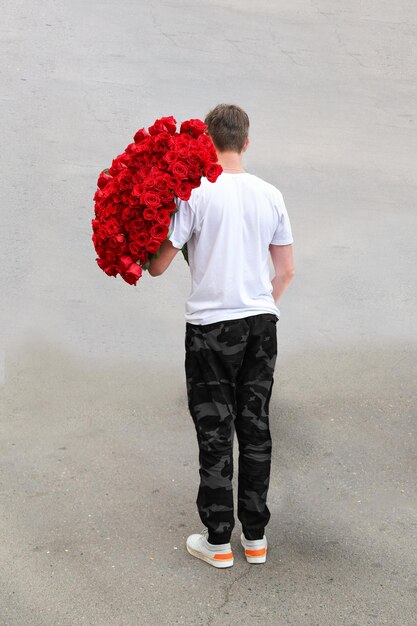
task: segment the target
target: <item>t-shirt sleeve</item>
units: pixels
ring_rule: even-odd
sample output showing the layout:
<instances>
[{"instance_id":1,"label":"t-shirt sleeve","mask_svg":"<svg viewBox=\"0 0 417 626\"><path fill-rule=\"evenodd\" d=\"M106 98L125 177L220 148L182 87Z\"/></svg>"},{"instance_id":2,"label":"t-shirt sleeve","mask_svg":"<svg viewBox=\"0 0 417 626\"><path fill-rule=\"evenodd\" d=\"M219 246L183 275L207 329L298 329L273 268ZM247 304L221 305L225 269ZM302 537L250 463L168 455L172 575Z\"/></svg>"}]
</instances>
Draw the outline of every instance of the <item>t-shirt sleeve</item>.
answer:
<instances>
[{"instance_id":1,"label":"t-shirt sleeve","mask_svg":"<svg viewBox=\"0 0 417 626\"><path fill-rule=\"evenodd\" d=\"M177 198L176 202L178 211L172 215L169 229L168 238L174 247L180 249L188 242L192 235L195 227L195 214L189 202L181 200Z\"/></svg>"},{"instance_id":2,"label":"t-shirt sleeve","mask_svg":"<svg viewBox=\"0 0 417 626\"><path fill-rule=\"evenodd\" d=\"M271 241L271 245L288 245L294 242L289 216L287 210L282 194L279 192L277 199L277 205L279 220L278 225Z\"/></svg>"}]
</instances>

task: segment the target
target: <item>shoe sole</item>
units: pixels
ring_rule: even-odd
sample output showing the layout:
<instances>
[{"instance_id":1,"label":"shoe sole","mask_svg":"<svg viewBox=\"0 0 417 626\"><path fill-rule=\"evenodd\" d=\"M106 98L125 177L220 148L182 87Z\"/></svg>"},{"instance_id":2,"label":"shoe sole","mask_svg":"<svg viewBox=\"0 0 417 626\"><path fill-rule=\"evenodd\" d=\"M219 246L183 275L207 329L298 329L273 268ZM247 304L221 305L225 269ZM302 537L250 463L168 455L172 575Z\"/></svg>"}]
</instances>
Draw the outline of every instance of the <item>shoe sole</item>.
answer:
<instances>
[{"instance_id":1,"label":"shoe sole","mask_svg":"<svg viewBox=\"0 0 417 626\"><path fill-rule=\"evenodd\" d=\"M248 556L245 551L245 553L246 559L248 563L255 564L261 564L266 562L266 554L263 556L258 557Z\"/></svg>"},{"instance_id":2,"label":"shoe sole","mask_svg":"<svg viewBox=\"0 0 417 626\"><path fill-rule=\"evenodd\" d=\"M247 562L253 564L261 564L266 562L267 551L267 547L255 550L245 548L243 542L241 542L242 546L244 549Z\"/></svg>"},{"instance_id":3,"label":"shoe sole","mask_svg":"<svg viewBox=\"0 0 417 626\"><path fill-rule=\"evenodd\" d=\"M187 551L193 556L200 559L217 568L227 568L233 566L234 562L233 558L231 559L217 560L203 553L193 549L186 545Z\"/></svg>"}]
</instances>

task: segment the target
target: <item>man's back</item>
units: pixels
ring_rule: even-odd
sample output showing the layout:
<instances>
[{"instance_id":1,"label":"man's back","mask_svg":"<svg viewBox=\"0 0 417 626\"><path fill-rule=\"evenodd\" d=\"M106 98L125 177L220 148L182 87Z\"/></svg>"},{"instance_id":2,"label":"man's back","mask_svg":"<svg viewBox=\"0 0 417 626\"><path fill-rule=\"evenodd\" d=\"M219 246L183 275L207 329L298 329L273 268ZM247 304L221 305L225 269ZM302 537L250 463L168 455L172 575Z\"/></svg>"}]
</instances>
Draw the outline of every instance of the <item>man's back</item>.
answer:
<instances>
[{"instance_id":1,"label":"man's back","mask_svg":"<svg viewBox=\"0 0 417 626\"><path fill-rule=\"evenodd\" d=\"M203 179L201 186L194 190L188 202L178 201L179 211L172 217L170 239L173 245L178 248L187 243L192 282L191 292L186 304L186 321L193 324L209 324L222 320L236 319L261 313L273 313L279 317L279 311L272 296L272 289L268 265L269 245L287 245L293 243L290 222L281 192L272 185L249 173L224 173L213 184Z\"/></svg>"}]
</instances>

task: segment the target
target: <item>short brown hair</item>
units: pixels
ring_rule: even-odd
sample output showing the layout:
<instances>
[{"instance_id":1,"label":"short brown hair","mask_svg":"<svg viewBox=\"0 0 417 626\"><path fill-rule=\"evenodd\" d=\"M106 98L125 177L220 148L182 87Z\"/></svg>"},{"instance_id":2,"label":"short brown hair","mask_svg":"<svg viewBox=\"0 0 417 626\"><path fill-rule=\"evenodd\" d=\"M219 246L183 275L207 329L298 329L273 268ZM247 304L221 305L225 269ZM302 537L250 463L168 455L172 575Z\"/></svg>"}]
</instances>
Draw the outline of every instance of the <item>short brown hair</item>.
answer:
<instances>
[{"instance_id":1,"label":"short brown hair","mask_svg":"<svg viewBox=\"0 0 417 626\"><path fill-rule=\"evenodd\" d=\"M205 122L208 127L208 133L212 139L215 146L221 152L227 150L241 152L248 137L249 125L249 118L245 111L236 105L219 104L206 115Z\"/></svg>"}]
</instances>

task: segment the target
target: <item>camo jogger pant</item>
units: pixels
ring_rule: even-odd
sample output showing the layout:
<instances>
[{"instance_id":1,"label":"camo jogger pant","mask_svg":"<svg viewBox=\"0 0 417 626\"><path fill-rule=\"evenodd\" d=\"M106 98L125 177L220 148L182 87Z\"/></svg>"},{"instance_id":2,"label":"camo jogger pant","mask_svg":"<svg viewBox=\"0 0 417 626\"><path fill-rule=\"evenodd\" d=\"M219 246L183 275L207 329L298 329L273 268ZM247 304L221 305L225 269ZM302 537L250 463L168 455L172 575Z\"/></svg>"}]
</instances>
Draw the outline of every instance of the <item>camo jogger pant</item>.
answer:
<instances>
[{"instance_id":1,"label":"camo jogger pant","mask_svg":"<svg viewBox=\"0 0 417 626\"><path fill-rule=\"evenodd\" d=\"M208 541L215 544L228 543L235 524L234 516L232 483L233 469L233 438L236 431L239 449L238 482L238 516L247 539L263 538L264 529L270 518L270 513L266 501L269 484L272 446L269 425L269 404L277 355L276 315L264 313L240 319L223 321L205 325L186 324L185 341L185 365L188 405L196 430L199 452L199 467L200 483L196 502L200 518L209 531Z\"/></svg>"}]
</instances>

